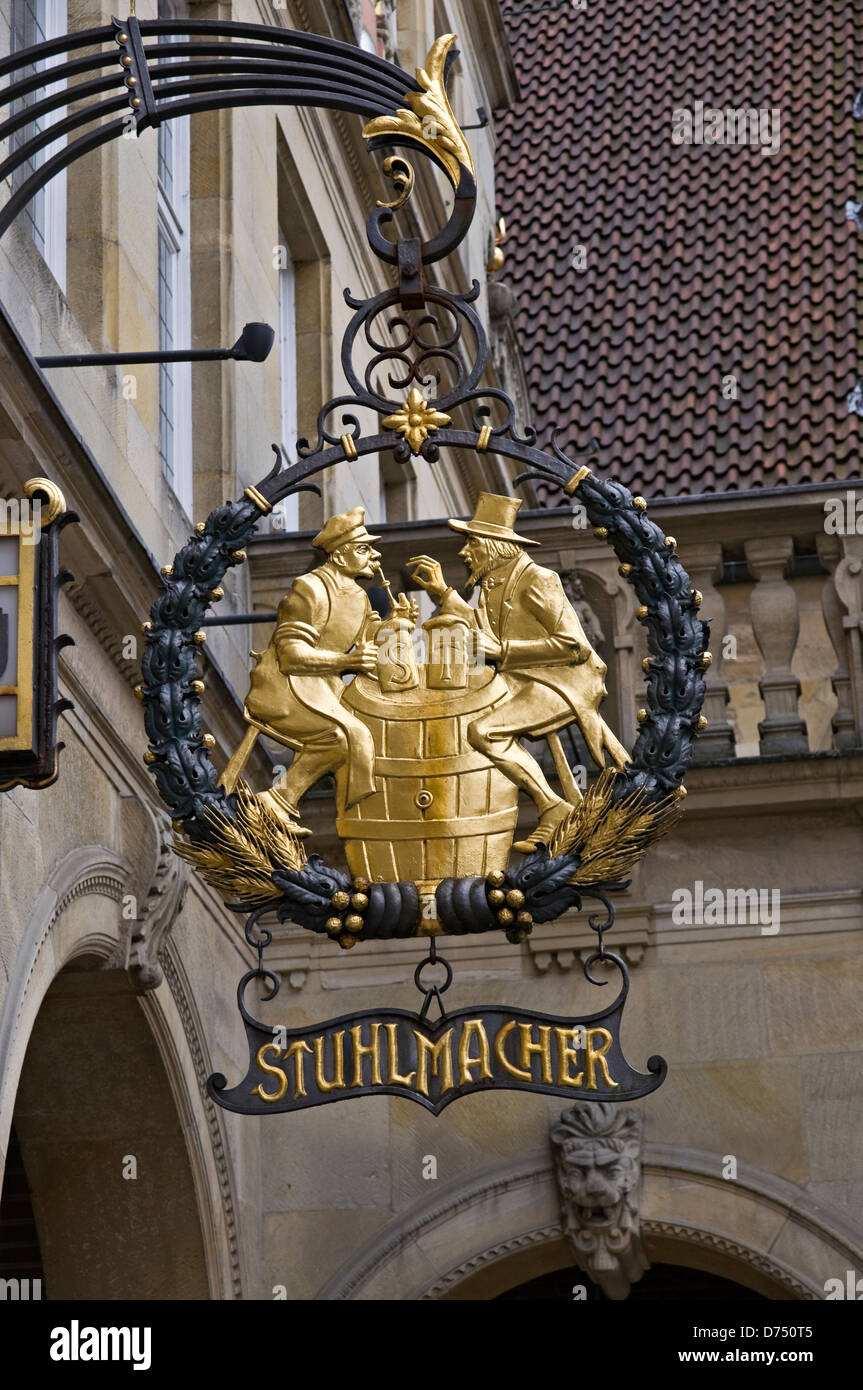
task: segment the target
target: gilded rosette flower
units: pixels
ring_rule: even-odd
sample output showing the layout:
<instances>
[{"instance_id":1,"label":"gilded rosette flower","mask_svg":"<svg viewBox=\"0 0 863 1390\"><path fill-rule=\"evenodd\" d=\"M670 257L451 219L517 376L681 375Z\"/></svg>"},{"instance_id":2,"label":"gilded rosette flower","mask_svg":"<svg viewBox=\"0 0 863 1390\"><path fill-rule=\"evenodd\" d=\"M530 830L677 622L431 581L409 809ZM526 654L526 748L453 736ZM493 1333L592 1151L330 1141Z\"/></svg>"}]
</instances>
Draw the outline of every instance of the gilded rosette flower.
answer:
<instances>
[{"instance_id":1,"label":"gilded rosette flower","mask_svg":"<svg viewBox=\"0 0 863 1390\"><path fill-rule=\"evenodd\" d=\"M418 454L429 434L451 423L451 417L434 409L430 406L417 388L413 387L404 406L383 421L383 428L396 431L404 437L414 454Z\"/></svg>"}]
</instances>

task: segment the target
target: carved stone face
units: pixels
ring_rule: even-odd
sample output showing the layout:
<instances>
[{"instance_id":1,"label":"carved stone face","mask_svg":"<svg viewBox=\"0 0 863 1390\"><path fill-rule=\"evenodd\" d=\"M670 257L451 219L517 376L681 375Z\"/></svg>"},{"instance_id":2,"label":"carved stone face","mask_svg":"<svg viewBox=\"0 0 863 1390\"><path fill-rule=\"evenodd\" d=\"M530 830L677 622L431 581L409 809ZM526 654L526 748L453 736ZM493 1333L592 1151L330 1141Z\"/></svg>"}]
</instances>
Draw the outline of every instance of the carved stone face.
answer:
<instances>
[{"instance_id":1,"label":"carved stone face","mask_svg":"<svg viewBox=\"0 0 863 1390\"><path fill-rule=\"evenodd\" d=\"M562 1225L579 1265L598 1281L610 1298L626 1298L631 1284L649 1267L639 1239L639 1196L642 1119L638 1111L625 1112L611 1104L580 1101L563 1113L550 1132L557 1181L562 1199Z\"/></svg>"},{"instance_id":2,"label":"carved stone face","mask_svg":"<svg viewBox=\"0 0 863 1390\"><path fill-rule=\"evenodd\" d=\"M637 1186L638 1168L635 1158L625 1152L620 1152L602 1143L582 1140L577 1146L563 1146L559 1176L563 1194L568 1202L578 1209L581 1222L585 1224L606 1224L616 1216L617 1210L630 1192Z\"/></svg>"}]
</instances>

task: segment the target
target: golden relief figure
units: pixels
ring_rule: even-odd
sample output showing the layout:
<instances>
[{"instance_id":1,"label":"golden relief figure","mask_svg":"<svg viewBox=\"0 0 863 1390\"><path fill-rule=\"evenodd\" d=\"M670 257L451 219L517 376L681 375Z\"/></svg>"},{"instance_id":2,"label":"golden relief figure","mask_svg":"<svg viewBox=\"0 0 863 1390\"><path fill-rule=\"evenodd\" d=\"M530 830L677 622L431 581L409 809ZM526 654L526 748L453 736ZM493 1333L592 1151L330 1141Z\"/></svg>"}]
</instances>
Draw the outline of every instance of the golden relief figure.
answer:
<instances>
[{"instance_id":1,"label":"golden relief figure","mask_svg":"<svg viewBox=\"0 0 863 1390\"><path fill-rule=\"evenodd\" d=\"M442 878L482 875L505 868L511 849L526 853L549 842L581 798L556 734L576 722L597 765L604 766L606 753L621 768L629 756L600 715L606 668L590 644L557 574L534 563L526 550L534 543L514 530L519 500L482 492L472 521L448 523L468 538L460 554L480 595L475 608L447 585L438 561L422 555L409 562L413 581L438 601L441 613L425 624L429 660L418 667L413 644L419 606L401 594L393 600L361 507L330 519L313 542L328 558L313 572L297 579L279 606L277 626L266 652L256 654L245 712L250 731L223 775L226 788L234 791L257 737L262 734L293 750L295 757L280 787L257 797L297 837L310 833L300 823L301 798L328 772L336 777L337 827L352 874L380 882L414 881L430 893ZM537 761L518 740L549 738L563 794L552 787ZM382 621L357 581L379 575L390 594L391 614ZM531 797L538 813L535 830L513 845L520 791Z\"/></svg>"},{"instance_id":2,"label":"golden relief figure","mask_svg":"<svg viewBox=\"0 0 863 1390\"><path fill-rule=\"evenodd\" d=\"M259 734L264 734L296 752L282 787L262 795L295 835L309 835L299 823L299 804L306 791L328 773L338 773L345 786L348 807L374 793L374 745L368 728L342 705L346 689L343 674L377 671L378 660L376 639L383 625L356 580L374 577L380 556L364 523L364 509L359 507L329 520L312 544L327 554L327 560L310 574L298 578L279 606L277 627L265 653L251 653L255 662L245 712L251 730L226 770L222 783L233 791ZM401 596L393 612L412 628L418 614L417 606Z\"/></svg>"},{"instance_id":3,"label":"golden relief figure","mask_svg":"<svg viewBox=\"0 0 863 1390\"><path fill-rule=\"evenodd\" d=\"M513 847L525 853L548 842L579 794L555 736L560 729L577 721L593 759L604 767L606 750L621 769L629 756L598 712L606 691L604 680L607 668L591 646L555 572L532 563L525 548L536 543L515 533L513 525L522 501L481 492L474 517L469 523L450 519L449 526L469 537L460 555L467 567L471 584L481 586L476 609L445 584L439 563L424 555L411 560L414 580L440 602L442 614L460 617L478 632L486 658L496 663L509 692L509 698L473 721L467 734L472 747L483 753L512 783L533 798L541 818L533 834ZM521 737L550 737L561 784L570 802L553 790L535 759L517 741Z\"/></svg>"}]
</instances>

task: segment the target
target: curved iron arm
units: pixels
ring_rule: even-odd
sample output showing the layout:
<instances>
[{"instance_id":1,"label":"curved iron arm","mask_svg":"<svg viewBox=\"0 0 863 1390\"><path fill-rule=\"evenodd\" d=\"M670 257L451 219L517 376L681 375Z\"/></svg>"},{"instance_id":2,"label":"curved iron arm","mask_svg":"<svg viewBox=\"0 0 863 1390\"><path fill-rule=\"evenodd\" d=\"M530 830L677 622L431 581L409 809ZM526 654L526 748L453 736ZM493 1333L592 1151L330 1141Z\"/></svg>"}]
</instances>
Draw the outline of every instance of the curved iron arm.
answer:
<instances>
[{"instance_id":1,"label":"curved iron arm","mask_svg":"<svg viewBox=\"0 0 863 1390\"><path fill-rule=\"evenodd\" d=\"M131 15L125 20L56 38L10 54L0 62L0 78L12 77L0 94L0 114L11 113L0 125L1 140L74 102L75 110L55 123L34 131L0 164L0 179L7 178L59 139L99 121L39 166L8 199L0 214L0 237L40 188L82 156L124 134L133 118L136 132L188 114L237 106L287 105L347 111L365 117L370 125L386 117L390 133L367 135L370 149L408 145L444 168L456 191L456 204L449 225L420 250L424 265L445 256L467 232L476 207L476 186L466 147L457 174L452 157L442 159L433 139L424 140L400 129L407 104L423 98L424 86L398 66L347 43L324 36L254 24L201 20L140 20ZM45 70L44 60L102 44L111 49L76 57ZM13 106L44 85L59 88L38 101L15 110ZM377 230L382 258L395 264L398 250ZM68 80L115 65L118 71L68 86ZM381 208L375 224L378 229L392 219L392 211ZM126 107L130 114L104 124L105 119ZM144 39L173 39L177 42L144 44ZM443 51L447 53L453 40L447 35Z\"/></svg>"},{"instance_id":2,"label":"curved iron arm","mask_svg":"<svg viewBox=\"0 0 863 1390\"><path fill-rule=\"evenodd\" d=\"M397 100L403 99L404 89L419 91L419 83L397 65L348 43L317 34L276 28L268 25L206 20L145 20L130 16L127 21L113 20L112 24L75 32L12 52L0 61L0 78L63 53L103 43L114 43L118 32L133 33L137 30L141 37L177 35L178 45L158 45L144 50L148 57L154 54L197 51L197 45L185 41L187 35L198 34L218 38L241 39L271 45L271 56L275 57L280 49L288 47L309 51L317 58L326 57L348 63L365 72L373 72L390 85ZM249 56L260 54L263 49L219 43L203 46L208 53L218 52L228 57L248 52ZM50 68L50 81L61 81L67 74L69 64L58 64ZM98 66L108 55L91 55L87 60Z\"/></svg>"}]
</instances>

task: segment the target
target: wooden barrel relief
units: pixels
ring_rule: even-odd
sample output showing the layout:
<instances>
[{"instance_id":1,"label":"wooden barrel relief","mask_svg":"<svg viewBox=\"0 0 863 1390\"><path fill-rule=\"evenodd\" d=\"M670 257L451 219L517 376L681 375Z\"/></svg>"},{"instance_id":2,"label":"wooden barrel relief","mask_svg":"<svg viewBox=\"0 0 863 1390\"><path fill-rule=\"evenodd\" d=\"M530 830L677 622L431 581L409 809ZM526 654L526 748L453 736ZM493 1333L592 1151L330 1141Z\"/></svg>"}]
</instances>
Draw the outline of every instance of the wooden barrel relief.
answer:
<instances>
[{"instance_id":1,"label":"wooden barrel relief","mask_svg":"<svg viewBox=\"0 0 863 1390\"><path fill-rule=\"evenodd\" d=\"M443 878L481 875L506 866L516 825L518 792L514 785L468 744L467 731L472 721L509 695L504 682L490 670L472 673L467 691L427 691L423 667L419 689L383 698L375 682L359 676L349 687L344 702L367 725L375 741L377 793L345 813L341 794L337 827L351 872L378 881L413 881L432 885Z\"/></svg>"}]
</instances>

